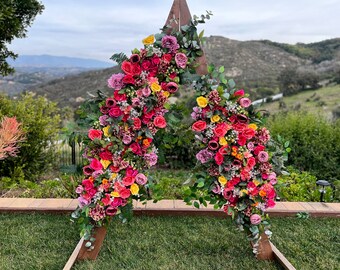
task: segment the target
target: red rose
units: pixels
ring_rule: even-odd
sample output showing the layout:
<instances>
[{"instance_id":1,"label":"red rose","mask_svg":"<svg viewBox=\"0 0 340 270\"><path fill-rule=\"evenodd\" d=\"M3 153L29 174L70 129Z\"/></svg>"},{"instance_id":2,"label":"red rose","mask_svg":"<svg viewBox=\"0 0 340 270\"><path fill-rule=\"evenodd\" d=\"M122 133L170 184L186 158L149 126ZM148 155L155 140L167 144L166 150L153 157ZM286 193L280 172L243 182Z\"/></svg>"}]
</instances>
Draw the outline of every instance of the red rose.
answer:
<instances>
[{"instance_id":1,"label":"red rose","mask_svg":"<svg viewBox=\"0 0 340 270\"><path fill-rule=\"evenodd\" d=\"M164 54L162 57L163 61L166 63L170 63L172 58L171 54Z\"/></svg>"},{"instance_id":2,"label":"red rose","mask_svg":"<svg viewBox=\"0 0 340 270\"><path fill-rule=\"evenodd\" d=\"M244 90L242 89L238 90L234 93L234 97L235 96L241 97L244 96Z\"/></svg>"},{"instance_id":3,"label":"red rose","mask_svg":"<svg viewBox=\"0 0 340 270\"><path fill-rule=\"evenodd\" d=\"M120 190L119 194L121 195L119 196L123 199L126 199L130 197L131 193L129 189L123 188L125 189Z\"/></svg>"},{"instance_id":4,"label":"red rose","mask_svg":"<svg viewBox=\"0 0 340 270\"><path fill-rule=\"evenodd\" d=\"M198 132L200 132L206 129L206 122L201 120L199 120L195 122L192 126L192 130Z\"/></svg>"},{"instance_id":5,"label":"red rose","mask_svg":"<svg viewBox=\"0 0 340 270\"><path fill-rule=\"evenodd\" d=\"M86 179L82 181L82 185L86 191L90 190L95 187L94 186L93 182L88 179Z\"/></svg>"},{"instance_id":6,"label":"red rose","mask_svg":"<svg viewBox=\"0 0 340 270\"><path fill-rule=\"evenodd\" d=\"M111 117L115 117L116 118L120 117L123 113L119 106L115 106L113 107L109 110L109 114Z\"/></svg>"},{"instance_id":7,"label":"red rose","mask_svg":"<svg viewBox=\"0 0 340 270\"><path fill-rule=\"evenodd\" d=\"M259 146L256 146L254 150L254 154L257 155L262 151L265 150L265 146L261 145L257 145Z\"/></svg>"},{"instance_id":8,"label":"red rose","mask_svg":"<svg viewBox=\"0 0 340 270\"><path fill-rule=\"evenodd\" d=\"M141 129L141 120L138 118L133 118L133 128L134 130L138 130Z\"/></svg>"},{"instance_id":9,"label":"red rose","mask_svg":"<svg viewBox=\"0 0 340 270\"><path fill-rule=\"evenodd\" d=\"M133 76L139 75L141 72L141 68L139 64L133 64L132 67L132 72Z\"/></svg>"},{"instance_id":10,"label":"red rose","mask_svg":"<svg viewBox=\"0 0 340 270\"><path fill-rule=\"evenodd\" d=\"M118 197L115 197L111 203L111 206L114 207L119 207L122 203L122 199Z\"/></svg>"},{"instance_id":11,"label":"red rose","mask_svg":"<svg viewBox=\"0 0 340 270\"><path fill-rule=\"evenodd\" d=\"M224 137L227 132L231 127L226 123L220 123L219 125L218 123L213 131L215 135L215 136L220 137Z\"/></svg>"},{"instance_id":12,"label":"red rose","mask_svg":"<svg viewBox=\"0 0 340 270\"><path fill-rule=\"evenodd\" d=\"M142 70L144 71L148 70L151 66L151 61L149 60L144 60L141 65Z\"/></svg>"},{"instance_id":13,"label":"red rose","mask_svg":"<svg viewBox=\"0 0 340 270\"><path fill-rule=\"evenodd\" d=\"M107 150L102 152L101 151L100 155L99 155L101 159L106 160L112 160L113 156L111 152Z\"/></svg>"},{"instance_id":14,"label":"red rose","mask_svg":"<svg viewBox=\"0 0 340 270\"><path fill-rule=\"evenodd\" d=\"M94 129L90 129L88 132L88 137L92 140L97 139L101 139L102 137L103 132L100 130Z\"/></svg>"},{"instance_id":15,"label":"red rose","mask_svg":"<svg viewBox=\"0 0 340 270\"><path fill-rule=\"evenodd\" d=\"M126 101L127 99L127 97L125 93L121 94L120 95L119 90L115 90L117 91L114 91L114 96L115 100L120 101Z\"/></svg>"},{"instance_id":16,"label":"red rose","mask_svg":"<svg viewBox=\"0 0 340 270\"><path fill-rule=\"evenodd\" d=\"M247 162L247 166L250 166L248 167L253 168L255 166L256 162L255 158L253 157L249 157L251 158L248 158Z\"/></svg>"},{"instance_id":17,"label":"red rose","mask_svg":"<svg viewBox=\"0 0 340 270\"><path fill-rule=\"evenodd\" d=\"M246 137L241 134L240 135L239 133L237 142L240 146L244 146L246 143L246 139L247 141Z\"/></svg>"},{"instance_id":18,"label":"red rose","mask_svg":"<svg viewBox=\"0 0 340 270\"><path fill-rule=\"evenodd\" d=\"M255 132L254 130L250 128L245 128L247 129L244 129L242 133L248 140L254 137L255 136Z\"/></svg>"},{"instance_id":19,"label":"red rose","mask_svg":"<svg viewBox=\"0 0 340 270\"><path fill-rule=\"evenodd\" d=\"M132 152L137 155L141 156L142 154L141 148L139 144L135 142L136 143L132 143L130 146Z\"/></svg>"},{"instance_id":20,"label":"red rose","mask_svg":"<svg viewBox=\"0 0 340 270\"><path fill-rule=\"evenodd\" d=\"M165 118L162 116L159 116L155 117L155 118L153 122L156 127L161 128L165 128L167 124Z\"/></svg>"},{"instance_id":21,"label":"red rose","mask_svg":"<svg viewBox=\"0 0 340 270\"><path fill-rule=\"evenodd\" d=\"M124 60L121 66L121 68L125 74L132 75L133 75L132 68L132 64L128 61L125 60L125 62Z\"/></svg>"},{"instance_id":22,"label":"red rose","mask_svg":"<svg viewBox=\"0 0 340 270\"><path fill-rule=\"evenodd\" d=\"M177 73L174 72L170 74L169 77L172 81L173 80L177 77Z\"/></svg>"},{"instance_id":23,"label":"red rose","mask_svg":"<svg viewBox=\"0 0 340 270\"><path fill-rule=\"evenodd\" d=\"M135 83L135 78L134 80L133 75L127 74L129 75L125 75L122 81L123 81L124 84L130 84L134 85Z\"/></svg>"},{"instance_id":24,"label":"red rose","mask_svg":"<svg viewBox=\"0 0 340 270\"><path fill-rule=\"evenodd\" d=\"M125 176L122 181L122 182L125 186L129 186L133 184L135 182L134 177L130 176Z\"/></svg>"},{"instance_id":25,"label":"red rose","mask_svg":"<svg viewBox=\"0 0 340 270\"><path fill-rule=\"evenodd\" d=\"M101 200L105 206L108 206L110 203L110 195L109 194L105 194L107 195Z\"/></svg>"},{"instance_id":26,"label":"red rose","mask_svg":"<svg viewBox=\"0 0 340 270\"><path fill-rule=\"evenodd\" d=\"M223 154L222 156L219 152L217 152L214 159L215 159L215 161L217 165L221 165L223 162L224 158Z\"/></svg>"},{"instance_id":27,"label":"red rose","mask_svg":"<svg viewBox=\"0 0 340 270\"><path fill-rule=\"evenodd\" d=\"M90 164L90 167L94 170L96 171L99 170L103 169L103 166L99 160L94 158L94 160L93 158Z\"/></svg>"},{"instance_id":28,"label":"red rose","mask_svg":"<svg viewBox=\"0 0 340 270\"><path fill-rule=\"evenodd\" d=\"M237 124L233 124L232 127L234 129L239 132L243 132L247 127L247 125L245 124L239 123L235 123Z\"/></svg>"},{"instance_id":29,"label":"red rose","mask_svg":"<svg viewBox=\"0 0 340 270\"><path fill-rule=\"evenodd\" d=\"M159 65L160 61L160 58L159 57L155 55L155 57L154 55L152 59L151 60L153 65L155 66Z\"/></svg>"}]
</instances>

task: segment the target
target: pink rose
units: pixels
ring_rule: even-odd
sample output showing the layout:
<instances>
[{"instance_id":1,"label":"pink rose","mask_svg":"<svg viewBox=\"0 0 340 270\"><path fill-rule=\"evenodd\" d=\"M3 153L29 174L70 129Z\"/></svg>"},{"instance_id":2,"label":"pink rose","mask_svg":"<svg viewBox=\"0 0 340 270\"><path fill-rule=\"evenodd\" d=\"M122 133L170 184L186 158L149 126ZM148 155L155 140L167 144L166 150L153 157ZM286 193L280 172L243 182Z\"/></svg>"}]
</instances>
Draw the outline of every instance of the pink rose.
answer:
<instances>
[{"instance_id":1,"label":"pink rose","mask_svg":"<svg viewBox=\"0 0 340 270\"><path fill-rule=\"evenodd\" d=\"M93 170L97 171L98 170L102 170L103 168L102 164L101 163L98 159L94 158L94 160L93 158L90 164L90 166Z\"/></svg>"},{"instance_id":2,"label":"pink rose","mask_svg":"<svg viewBox=\"0 0 340 270\"><path fill-rule=\"evenodd\" d=\"M125 145L126 143L126 145L131 143L132 139L131 136L127 135L124 135L122 140Z\"/></svg>"},{"instance_id":3,"label":"pink rose","mask_svg":"<svg viewBox=\"0 0 340 270\"><path fill-rule=\"evenodd\" d=\"M260 151L258 155L258 157L259 161L263 163L268 161L269 157L268 153L264 151Z\"/></svg>"},{"instance_id":4,"label":"pink rose","mask_svg":"<svg viewBox=\"0 0 340 270\"><path fill-rule=\"evenodd\" d=\"M225 156L221 155L218 151L215 156L215 161L217 165L221 165L223 163L224 157Z\"/></svg>"},{"instance_id":5,"label":"pink rose","mask_svg":"<svg viewBox=\"0 0 340 270\"><path fill-rule=\"evenodd\" d=\"M248 98L241 98L239 101L240 105L245 108L249 107L251 104L252 103L250 99Z\"/></svg>"},{"instance_id":6,"label":"pink rose","mask_svg":"<svg viewBox=\"0 0 340 270\"><path fill-rule=\"evenodd\" d=\"M123 73L119 73L117 74L113 74L108 80L108 87L112 88L116 90L120 90L124 85L123 80L122 82L124 75Z\"/></svg>"},{"instance_id":7,"label":"pink rose","mask_svg":"<svg viewBox=\"0 0 340 270\"><path fill-rule=\"evenodd\" d=\"M122 199L118 197L115 197L111 203L111 206L115 208L120 206L122 203Z\"/></svg>"},{"instance_id":8,"label":"pink rose","mask_svg":"<svg viewBox=\"0 0 340 270\"><path fill-rule=\"evenodd\" d=\"M126 199L130 197L131 193L129 189L123 188L119 193L122 199Z\"/></svg>"},{"instance_id":9,"label":"pink rose","mask_svg":"<svg viewBox=\"0 0 340 270\"><path fill-rule=\"evenodd\" d=\"M196 122L192 125L192 130L198 132L200 132L206 129L206 122L201 120L200 120Z\"/></svg>"},{"instance_id":10,"label":"pink rose","mask_svg":"<svg viewBox=\"0 0 340 270\"><path fill-rule=\"evenodd\" d=\"M151 94L151 90L148 88L144 88L143 87L142 92L145 97L147 97Z\"/></svg>"},{"instance_id":11,"label":"pink rose","mask_svg":"<svg viewBox=\"0 0 340 270\"><path fill-rule=\"evenodd\" d=\"M95 187L94 186L93 182L88 179L86 179L82 181L82 185L86 191L90 190Z\"/></svg>"},{"instance_id":12,"label":"pink rose","mask_svg":"<svg viewBox=\"0 0 340 270\"><path fill-rule=\"evenodd\" d=\"M159 116L155 117L155 118L153 122L156 127L161 128L165 128L167 124L165 118L162 116Z\"/></svg>"},{"instance_id":13,"label":"pink rose","mask_svg":"<svg viewBox=\"0 0 340 270\"><path fill-rule=\"evenodd\" d=\"M247 166L250 166L248 167L253 168L255 166L256 162L255 158L254 157L250 157L247 161Z\"/></svg>"},{"instance_id":14,"label":"pink rose","mask_svg":"<svg viewBox=\"0 0 340 270\"><path fill-rule=\"evenodd\" d=\"M218 123L213 131L216 137L224 137L227 132L231 127L226 123L219 123L219 125Z\"/></svg>"},{"instance_id":15,"label":"pink rose","mask_svg":"<svg viewBox=\"0 0 340 270\"><path fill-rule=\"evenodd\" d=\"M141 129L141 120L138 118L133 118L133 128L134 130L138 130Z\"/></svg>"},{"instance_id":16,"label":"pink rose","mask_svg":"<svg viewBox=\"0 0 340 270\"><path fill-rule=\"evenodd\" d=\"M252 216L251 214L250 221L252 225L256 225L260 224L262 219L260 215L256 214L253 214Z\"/></svg>"},{"instance_id":17,"label":"pink rose","mask_svg":"<svg viewBox=\"0 0 340 270\"><path fill-rule=\"evenodd\" d=\"M102 137L103 132L101 130L91 129L88 132L88 137L92 140L97 139L101 139Z\"/></svg>"},{"instance_id":18,"label":"pink rose","mask_svg":"<svg viewBox=\"0 0 340 270\"><path fill-rule=\"evenodd\" d=\"M162 60L166 63L170 63L172 58L171 54L165 54L162 56Z\"/></svg>"},{"instance_id":19,"label":"pink rose","mask_svg":"<svg viewBox=\"0 0 340 270\"><path fill-rule=\"evenodd\" d=\"M135 180L137 184L141 185L145 185L147 182L147 178L144 174L140 173L139 172L136 176Z\"/></svg>"},{"instance_id":20,"label":"pink rose","mask_svg":"<svg viewBox=\"0 0 340 270\"><path fill-rule=\"evenodd\" d=\"M268 180L269 180L271 185L275 185L277 182L276 173L274 172L270 174L269 173Z\"/></svg>"},{"instance_id":21,"label":"pink rose","mask_svg":"<svg viewBox=\"0 0 340 270\"><path fill-rule=\"evenodd\" d=\"M123 185L127 186L131 186L135 181L134 177L130 176L125 176L122 181Z\"/></svg>"},{"instance_id":22,"label":"pink rose","mask_svg":"<svg viewBox=\"0 0 340 270\"><path fill-rule=\"evenodd\" d=\"M178 89L178 85L174 82L170 82L166 84L166 91L170 92L171 93L175 93Z\"/></svg>"},{"instance_id":23,"label":"pink rose","mask_svg":"<svg viewBox=\"0 0 340 270\"><path fill-rule=\"evenodd\" d=\"M186 55L183 53L177 53L175 56L175 61L178 67L184 69L186 66L188 60Z\"/></svg>"}]
</instances>

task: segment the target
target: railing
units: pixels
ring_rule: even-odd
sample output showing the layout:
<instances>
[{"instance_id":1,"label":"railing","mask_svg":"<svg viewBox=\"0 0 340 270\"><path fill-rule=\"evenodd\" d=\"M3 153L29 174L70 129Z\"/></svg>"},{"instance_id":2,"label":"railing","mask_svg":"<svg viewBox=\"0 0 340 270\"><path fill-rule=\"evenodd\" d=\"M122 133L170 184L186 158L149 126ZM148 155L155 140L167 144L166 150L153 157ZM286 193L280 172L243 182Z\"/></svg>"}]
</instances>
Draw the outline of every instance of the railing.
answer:
<instances>
[{"instance_id":1,"label":"railing","mask_svg":"<svg viewBox=\"0 0 340 270\"><path fill-rule=\"evenodd\" d=\"M60 167L75 166L81 166L83 163L84 159L81 152L82 148L82 144L80 143L76 143L74 140L70 142L70 141L61 140L57 142L57 150L59 158L58 159L58 163Z\"/></svg>"}]
</instances>

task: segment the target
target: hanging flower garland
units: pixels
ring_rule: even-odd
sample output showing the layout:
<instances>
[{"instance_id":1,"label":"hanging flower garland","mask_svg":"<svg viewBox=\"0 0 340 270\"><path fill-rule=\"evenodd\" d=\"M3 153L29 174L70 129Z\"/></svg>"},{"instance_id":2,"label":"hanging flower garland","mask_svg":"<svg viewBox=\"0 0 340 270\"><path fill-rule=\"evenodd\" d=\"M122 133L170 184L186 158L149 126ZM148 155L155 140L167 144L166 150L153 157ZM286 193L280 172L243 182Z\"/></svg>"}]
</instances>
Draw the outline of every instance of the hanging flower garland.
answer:
<instances>
[{"instance_id":1,"label":"hanging flower garland","mask_svg":"<svg viewBox=\"0 0 340 270\"><path fill-rule=\"evenodd\" d=\"M217 70L210 66L208 75L204 76L195 75L196 61L203 54L195 26L209 15L198 21L194 20L190 25L181 28L181 32L163 33L149 36L143 40L144 48L132 50L132 54L128 59L124 54L115 55L113 59L120 63L122 72L111 76L108 80L108 86L112 89L113 95L102 99L98 108L102 114L88 132L88 137L84 142L85 146L84 155L87 159L87 165L83 167L84 179L75 191L79 194L79 207L72 215L81 227L81 235L90 240L93 227L107 225L112 216L118 215L124 220L130 216L133 199L146 199L148 179L144 172L158 162L157 150L153 143L153 137L159 129L164 129L167 125L165 117L168 99L185 82L194 80L194 87L198 93L197 104L192 113L194 121L192 128L202 149L196 156L203 169L186 201L197 199L204 204L209 201L235 217L237 224L251 232L251 238L256 246L261 228L267 227L268 223L263 213L266 208L274 206L276 176L270 163L271 155L265 148L270 138L268 130L260 126L261 117L253 113L251 103L242 90L236 90L232 80L228 81L223 77L224 68ZM91 248L91 240L87 246Z\"/></svg>"}]
</instances>

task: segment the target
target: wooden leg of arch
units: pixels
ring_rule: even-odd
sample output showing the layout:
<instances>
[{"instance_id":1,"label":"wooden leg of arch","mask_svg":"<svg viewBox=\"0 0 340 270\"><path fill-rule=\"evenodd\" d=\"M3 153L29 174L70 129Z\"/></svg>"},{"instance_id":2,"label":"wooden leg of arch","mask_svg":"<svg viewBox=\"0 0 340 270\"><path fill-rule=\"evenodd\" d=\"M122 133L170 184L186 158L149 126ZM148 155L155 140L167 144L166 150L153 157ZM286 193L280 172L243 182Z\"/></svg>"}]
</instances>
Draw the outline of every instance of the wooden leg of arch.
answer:
<instances>
[{"instance_id":1,"label":"wooden leg of arch","mask_svg":"<svg viewBox=\"0 0 340 270\"><path fill-rule=\"evenodd\" d=\"M263 233L262 235L261 233L261 238L259 242L258 253L255 257L259 260L273 260L275 259L273 250L272 249L269 239L267 235Z\"/></svg>"},{"instance_id":2,"label":"wooden leg of arch","mask_svg":"<svg viewBox=\"0 0 340 270\"><path fill-rule=\"evenodd\" d=\"M84 241L78 255L77 259L80 260L96 260L101 248L107 232L107 228L105 227L96 227L94 230L94 232L93 237L96 239L94 243L94 249L90 251L88 251L88 249L85 245L87 241Z\"/></svg>"}]
</instances>

